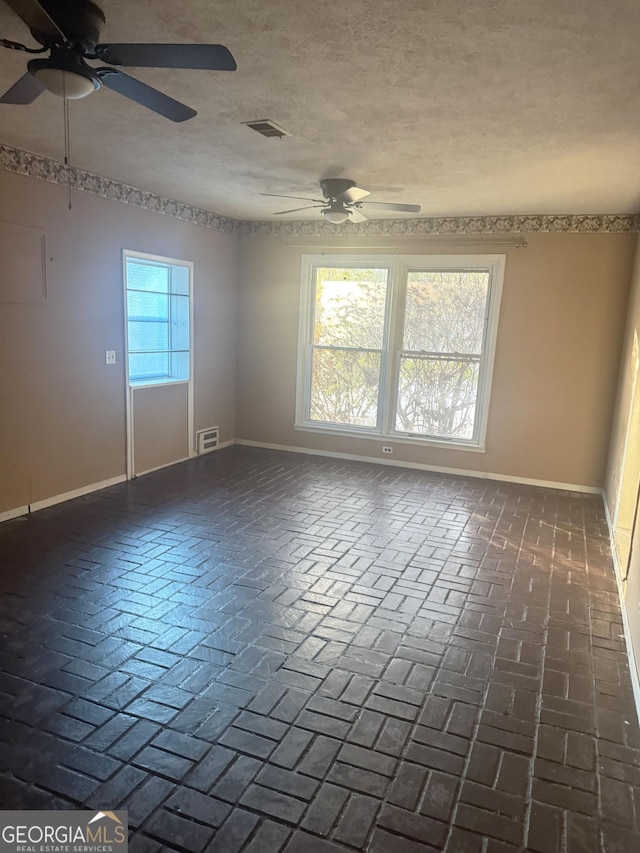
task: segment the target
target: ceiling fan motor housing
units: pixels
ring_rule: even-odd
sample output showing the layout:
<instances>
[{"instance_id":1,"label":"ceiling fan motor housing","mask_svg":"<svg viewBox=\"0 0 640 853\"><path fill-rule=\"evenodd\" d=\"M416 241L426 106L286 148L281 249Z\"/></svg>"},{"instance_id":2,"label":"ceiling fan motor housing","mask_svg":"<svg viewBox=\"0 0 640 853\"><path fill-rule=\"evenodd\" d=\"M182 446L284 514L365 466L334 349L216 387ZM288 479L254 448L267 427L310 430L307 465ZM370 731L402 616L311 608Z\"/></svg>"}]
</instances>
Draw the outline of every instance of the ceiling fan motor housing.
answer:
<instances>
[{"instance_id":1,"label":"ceiling fan motor housing","mask_svg":"<svg viewBox=\"0 0 640 853\"><path fill-rule=\"evenodd\" d=\"M100 33L106 21L103 11L94 3L89 0L40 0L40 4L59 27L71 45L81 47L86 51L92 51L100 39ZM50 35L32 30L33 37L42 44L48 47L60 42Z\"/></svg>"},{"instance_id":2,"label":"ceiling fan motor housing","mask_svg":"<svg viewBox=\"0 0 640 853\"><path fill-rule=\"evenodd\" d=\"M336 199L343 193L355 186L355 182L352 180L340 178L329 178L320 180L320 184L324 197L330 200Z\"/></svg>"}]
</instances>

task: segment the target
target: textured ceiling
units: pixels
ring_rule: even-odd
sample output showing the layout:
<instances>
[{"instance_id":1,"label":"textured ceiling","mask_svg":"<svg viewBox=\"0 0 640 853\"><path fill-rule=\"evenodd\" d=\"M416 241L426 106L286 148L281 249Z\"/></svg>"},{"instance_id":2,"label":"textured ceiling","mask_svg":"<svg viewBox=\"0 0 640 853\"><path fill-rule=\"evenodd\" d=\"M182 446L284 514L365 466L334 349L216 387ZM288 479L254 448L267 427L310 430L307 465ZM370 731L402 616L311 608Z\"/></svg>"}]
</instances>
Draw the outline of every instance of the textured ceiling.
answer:
<instances>
[{"instance_id":1,"label":"textured ceiling","mask_svg":"<svg viewBox=\"0 0 640 853\"><path fill-rule=\"evenodd\" d=\"M256 0L101 0L107 20L101 41L209 42L226 44L238 62L237 72L126 68L131 74L196 108L198 117L177 125L106 89L70 104L71 163L83 169L238 219L271 219L274 212L297 204L259 196L261 192L317 196L321 176L345 176L373 193L372 200L422 204L422 217L543 213L623 213L640 211L640 4L635 0L531 0L527 4L516 0ZM46 92L31 106L0 105L0 142L62 161L64 150L63 101ZM6 90L25 70L27 54L0 49L0 91ZM34 44L24 24L0 1L0 37ZM283 139L265 139L241 123L270 117L291 134ZM284 219L318 216L314 211Z\"/></svg>"}]
</instances>

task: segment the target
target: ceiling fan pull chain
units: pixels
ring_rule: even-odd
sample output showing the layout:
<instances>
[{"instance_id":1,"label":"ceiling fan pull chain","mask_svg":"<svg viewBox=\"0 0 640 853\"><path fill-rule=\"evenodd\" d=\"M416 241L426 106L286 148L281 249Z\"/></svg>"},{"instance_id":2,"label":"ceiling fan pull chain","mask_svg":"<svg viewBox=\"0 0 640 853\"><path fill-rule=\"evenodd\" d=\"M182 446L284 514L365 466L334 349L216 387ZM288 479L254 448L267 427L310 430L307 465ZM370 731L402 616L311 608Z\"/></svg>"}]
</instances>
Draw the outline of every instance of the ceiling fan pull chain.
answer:
<instances>
[{"instance_id":1,"label":"ceiling fan pull chain","mask_svg":"<svg viewBox=\"0 0 640 853\"><path fill-rule=\"evenodd\" d=\"M67 169L68 203L68 209L72 210L71 175L70 152L70 136L69 107L68 100L66 96L66 74L63 74L63 95L64 137L64 162Z\"/></svg>"}]
</instances>

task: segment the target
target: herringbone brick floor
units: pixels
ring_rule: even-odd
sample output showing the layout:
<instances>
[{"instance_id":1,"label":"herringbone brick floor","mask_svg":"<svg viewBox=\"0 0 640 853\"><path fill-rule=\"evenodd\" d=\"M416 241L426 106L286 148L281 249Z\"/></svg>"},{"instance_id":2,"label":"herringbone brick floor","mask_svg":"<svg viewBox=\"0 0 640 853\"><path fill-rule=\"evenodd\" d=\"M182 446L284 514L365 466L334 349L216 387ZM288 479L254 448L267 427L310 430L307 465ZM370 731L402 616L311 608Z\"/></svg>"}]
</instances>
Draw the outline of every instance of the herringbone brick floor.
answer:
<instances>
[{"instance_id":1,"label":"herringbone brick floor","mask_svg":"<svg viewBox=\"0 0 640 853\"><path fill-rule=\"evenodd\" d=\"M232 448L2 525L0 529L0 789L2 808L128 808L132 851L303 853L446 851L450 853L636 851L640 826L640 743L601 499L591 496L246 448Z\"/></svg>"}]
</instances>

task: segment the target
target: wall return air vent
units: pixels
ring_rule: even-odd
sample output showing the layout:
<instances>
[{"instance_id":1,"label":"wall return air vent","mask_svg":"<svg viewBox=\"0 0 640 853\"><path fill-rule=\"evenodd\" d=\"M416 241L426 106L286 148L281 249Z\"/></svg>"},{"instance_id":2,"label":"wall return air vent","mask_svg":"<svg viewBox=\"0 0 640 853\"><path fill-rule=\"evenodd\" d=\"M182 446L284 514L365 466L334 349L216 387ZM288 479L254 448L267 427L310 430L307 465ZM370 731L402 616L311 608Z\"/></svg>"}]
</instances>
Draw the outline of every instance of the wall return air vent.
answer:
<instances>
[{"instance_id":1,"label":"wall return air vent","mask_svg":"<svg viewBox=\"0 0 640 853\"><path fill-rule=\"evenodd\" d=\"M219 444L219 427L215 426L207 429L201 430L196 432L196 447L198 455L210 452L216 449Z\"/></svg>"}]
</instances>

